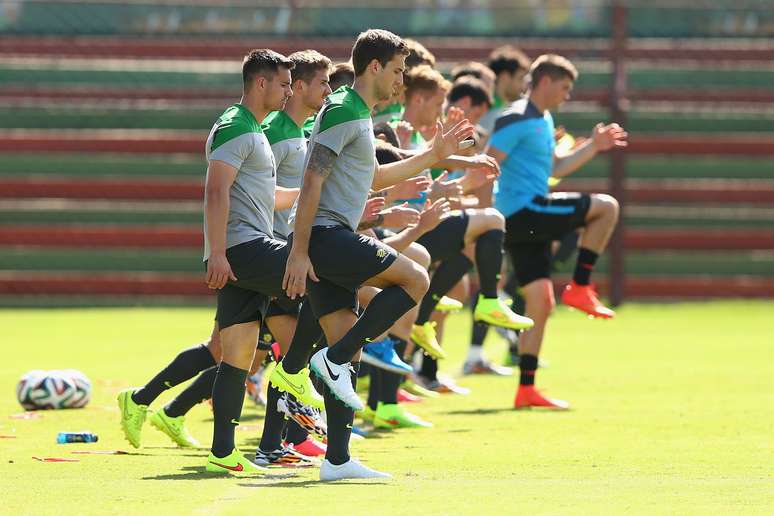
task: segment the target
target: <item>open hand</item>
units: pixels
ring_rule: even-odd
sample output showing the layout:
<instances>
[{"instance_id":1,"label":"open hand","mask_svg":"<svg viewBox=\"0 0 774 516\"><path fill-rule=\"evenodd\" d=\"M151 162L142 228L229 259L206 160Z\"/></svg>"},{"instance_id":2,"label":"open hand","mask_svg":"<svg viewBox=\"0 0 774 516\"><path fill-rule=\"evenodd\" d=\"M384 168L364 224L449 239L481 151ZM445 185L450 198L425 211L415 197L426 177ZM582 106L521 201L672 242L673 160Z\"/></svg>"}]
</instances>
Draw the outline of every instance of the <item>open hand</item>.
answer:
<instances>
[{"instance_id":1,"label":"open hand","mask_svg":"<svg viewBox=\"0 0 774 516\"><path fill-rule=\"evenodd\" d=\"M471 125L467 119L464 119L451 127L448 131L444 132L441 122L437 122L436 132L432 142L431 148L435 154L437 161L440 161L455 153L459 150L459 144L464 140L473 136L475 130L473 125Z\"/></svg>"},{"instance_id":2,"label":"open hand","mask_svg":"<svg viewBox=\"0 0 774 516\"><path fill-rule=\"evenodd\" d=\"M616 147L626 147L628 144L628 134L621 126L616 123L605 125L600 123L595 126L591 136L594 146L597 151L606 151Z\"/></svg>"}]
</instances>

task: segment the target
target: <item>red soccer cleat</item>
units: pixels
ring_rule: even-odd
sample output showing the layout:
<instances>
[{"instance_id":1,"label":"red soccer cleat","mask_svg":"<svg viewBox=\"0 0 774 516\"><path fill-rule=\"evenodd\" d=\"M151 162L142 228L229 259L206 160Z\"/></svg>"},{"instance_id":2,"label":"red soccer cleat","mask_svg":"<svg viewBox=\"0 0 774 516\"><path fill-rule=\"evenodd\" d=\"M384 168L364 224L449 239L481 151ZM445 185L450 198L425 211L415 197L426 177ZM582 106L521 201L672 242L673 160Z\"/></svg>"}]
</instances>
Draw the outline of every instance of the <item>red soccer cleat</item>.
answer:
<instances>
[{"instance_id":1,"label":"red soccer cleat","mask_svg":"<svg viewBox=\"0 0 774 516\"><path fill-rule=\"evenodd\" d=\"M302 455L309 457L317 457L324 456L327 450L327 446L308 437L306 440L298 444L293 444L292 446L294 450ZM286 446L290 443L284 443Z\"/></svg>"},{"instance_id":2,"label":"red soccer cleat","mask_svg":"<svg viewBox=\"0 0 774 516\"><path fill-rule=\"evenodd\" d=\"M423 398L412 394L405 390L400 387L397 392L397 401L400 403L414 403L423 401Z\"/></svg>"},{"instance_id":3,"label":"red soccer cleat","mask_svg":"<svg viewBox=\"0 0 774 516\"><path fill-rule=\"evenodd\" d=\"M519 409L534 407L541 407L560 410L565 410L569 409L569 403L565 401L556 399L546 398L532 385L519 385L514 403L514 408Z\"/></svg>"},{"instance_id":4,"label":"red soccer cleat","mask_svg":"<svg viewBox=\"0 0 774 516\"><path fill-rule=\"evenodd\" d=\"M564 305L575 308L584 312L595 318L597 317L607 319L613 318L616 315L614 311L604 306L599 300L595 289L590 285L578 285L573 281L567 285L561 295L561 300Z\"/></svg>"}]
</instances>

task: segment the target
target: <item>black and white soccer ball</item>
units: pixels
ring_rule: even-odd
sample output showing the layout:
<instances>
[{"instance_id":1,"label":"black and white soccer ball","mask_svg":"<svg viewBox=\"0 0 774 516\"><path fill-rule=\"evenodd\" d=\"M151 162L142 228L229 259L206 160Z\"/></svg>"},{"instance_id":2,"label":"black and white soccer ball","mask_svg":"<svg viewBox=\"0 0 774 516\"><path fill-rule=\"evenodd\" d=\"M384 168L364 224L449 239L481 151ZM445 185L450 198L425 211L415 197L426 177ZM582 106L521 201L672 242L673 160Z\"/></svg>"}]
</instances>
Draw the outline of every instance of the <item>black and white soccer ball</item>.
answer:
<instances>
[{"instance_id":1,"label":"black and white soccer ball","mask_svg":"<svg viewBox=\"0 0 774 516\"><path fill-rule=\"evenodd\" d=\"M34 370L29 372L22 377L17 385L17 400L27 410L78 408L84 407L90 399L91 389L91 383L81 371L72 370L54 370L50 371Z\"/></svg>"}]
</instances>

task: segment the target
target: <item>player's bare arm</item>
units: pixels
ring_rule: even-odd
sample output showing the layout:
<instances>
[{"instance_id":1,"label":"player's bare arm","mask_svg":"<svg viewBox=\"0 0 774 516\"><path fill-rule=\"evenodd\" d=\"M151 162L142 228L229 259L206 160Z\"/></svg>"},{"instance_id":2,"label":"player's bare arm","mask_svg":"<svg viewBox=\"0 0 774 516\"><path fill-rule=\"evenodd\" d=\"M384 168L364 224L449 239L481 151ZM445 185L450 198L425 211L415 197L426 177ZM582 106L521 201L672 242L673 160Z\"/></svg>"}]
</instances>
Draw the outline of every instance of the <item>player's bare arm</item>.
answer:
<instances>
[{"instance_id":1,"label":"player's bare arm","mask_svg":"<svg viewBox=\"0 0 774 516\"><path fill-rule=\"evenodd\" d=\"M287 188L276 186L275 189L275 211L285 210L291 208L299 194L300 189L296 188Z\"/></svg>"},{"instance_id":2,"label":"player's bare arm","mask_svg":"<svg viewBox=\"0 0 774 516\"><path fill-rule=\"evenodd\" d=\"M460 142L472 136L475 129L467 120L463 120L444 133L439 121L437 127L436 134L430 147L422 152L407 159L377 167L372 188L377 190L391 186L418 174L439 161L455 153L459 148Z\"/></svg>"},{"instance_id":3,"label":"player's bare arm","mask_svg":"<svg viewBox=\"0 0 774 516\"><path fill-rule=\"evenodd\" d=\"M591 137L565 156L555 158L552 176L559 178L565 177L571 174L593 158L599 152L603 152L614 148L627 146L628 133L619 125L614 123L606 125L600 123L593 129Z\"/></svg>"},{"instance_id":4,"label":"player's bare arm","mask_svg":"<svg viewBox=\"0 0 774 516\"><path fill-rule=\"evenodd\" d=\"M292 249L289 255L283 280L283 288L291 299L305 295L307 276L314 281L318 281L308 255L308 248L312 225L318 208L322 186L325 180L331 173L337 155L327 147L321 144L314 144L304 174L303 184L299 195L294 228Z\"/></svg>"},{"instance_id":5,"label":"player's bare arm","mask_svg":"<svg viewBox=\"0 0 774 516\"><path fill-rule=\"evenodd\" d=\"M205 217L207 224L207 238L210 244L211 252L207 262L206 283L210 289L221 289L230 278L233 282L237 280L226 257L226 232L229 209L229 192L237 174L237 169L225 162L212 160L208 165L205 188Z\"/></svg>"}]
</instances>

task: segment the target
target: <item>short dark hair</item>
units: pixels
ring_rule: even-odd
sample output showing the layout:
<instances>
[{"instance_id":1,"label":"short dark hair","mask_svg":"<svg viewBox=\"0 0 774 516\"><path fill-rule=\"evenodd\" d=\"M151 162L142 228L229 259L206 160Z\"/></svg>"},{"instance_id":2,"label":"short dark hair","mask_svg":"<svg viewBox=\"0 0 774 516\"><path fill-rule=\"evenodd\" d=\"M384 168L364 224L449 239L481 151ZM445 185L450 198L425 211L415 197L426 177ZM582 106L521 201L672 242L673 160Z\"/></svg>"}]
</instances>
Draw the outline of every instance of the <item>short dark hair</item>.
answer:
<instances>
[{"instance_id":1,"label":"short dark hair","mask_svg":"<svg viewBox=\"0 0 774 516\"><path fill-rule=\"evenodd\" d=\"M455 102L466 97L470 97L472 106L477 106L485 103L487 107L491 107L492 101L490 91L482 81L472 76L464 76L454 82L448 96L449 102Z\"/></svg>"},{"instance_id":2,"label":"short dark hair","mask_svg":"<svg viewBox=\"0 0 774 516\"><path fill-rule=\"evenodd\" d=\"M478 62L472 61L456 65L451 71L452 81L455 81L461 77L467 76L471 76L481 80L488 78L493 81L496 77L490 68Z\"/></svg>"},{"instance_id":3,"label":"short dark hair","mask_svg":"<svg viewBox=\"0 0 774 516\"><path fill-rule=\"evenodd\" d=\"M400 145L395 129L386 122L381 122L373 127L374 136L381 140L382 139L388 143L398 148ZM379 138L381 136L384 138Z\"/></svg>"},{"instance_id":4,"label":"short dark hair","mask_svg":"<svg viewBox=\"0 0 774 516\"><path fill-rule=\"evenodd\" d=\"M529 70L530 64L529 58L521 51L509 45L504 45L493 50L489 57L488 66L497 76L504 72L512 74L520 70Z\"/></svg>"},{"instance_id":5,"label":"short dark hair","mask_svg":"<svg viewBox=\"0 0 774 516\"><path fill-rule=\"evenodd\" d=\"M424 64L435 68L436 62L436 58L430 51L419 42L413 39L407 38L404 40L410 52L406 59L406 67L409 69Z\"/></svg>"},{"instance_id":6,"label":"short dark hair","mask_svg":"<svg viewBox=\"0 0 774 516\"><path fill-rule=\"evenodd\" d=\"M377 162L381 165L383 165L399 161L403 158L398 149L386 142L379 140L375 141L376 153L375 151Z\"/></svg>"},{"instance_id":7,"label":"short dark hair","mask_svg":"<svg viewBox=\"0 0 774 516\"><path fill-rule=\"evenodd\" d=\"M554 54L545 54L537 58L533 63L530 70L531 82L532 89L537 86L542 78L547 76L554 80L558 80L564 78L568 78L573 81L577 80L578 72L574 65L567 59L561 56Z\"/></svg>"},{"instance_id":8,"label":"short dark hair","mask_svg":"<svg viewBox=\"0 0 774 516\"><path fill-rule=\"evenodd\" d=\"M350 62L342 62L336 64L333 71L330 75L329 80L330 86L333 91L344 85L352 86L355 77L354 68Z\"/></svg>"},{"instance_id":9,"label":"short dark hair","mask_svg":"<svg viewBox=\"0 0 774 516\"><path fill-rule=\"evenodd\" d=\"M410 52L408 47L404 41L398 36L388 31L380 29L369 29L359 35L352 49L351 59L354 69L355 76L359 76L363 74L370 62L375 59L384 67L397 55L401 55L408 56Z\"/></svg>"},{"instance_id":10,"label":"short dark hair","mask_svg":"<svg viewBox=\"0 0 774 516\"><path fill-rule=\"evenodd\" d=\"M314 50L303 50L292 53L288 57L294 64L292 71L292 81L301 80L307 83L311 82L320 70L330 70L332 66L331 60L327 57Z\"/></svg>"},{"instance_id":11,"label":"short dark hair","mask_svg":"<svg viewBox=\"0 0 774 516\"><path fill-rule=\"evenodd\" d=\"M243 81L245 85L251 81L257 76L263 75L267 77L272 77L282 68L292 70L295 65L290 59L270 49L253 49L243 59L242 73Z\"/></svg>"}]
</instances>

